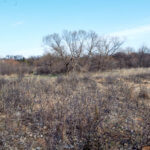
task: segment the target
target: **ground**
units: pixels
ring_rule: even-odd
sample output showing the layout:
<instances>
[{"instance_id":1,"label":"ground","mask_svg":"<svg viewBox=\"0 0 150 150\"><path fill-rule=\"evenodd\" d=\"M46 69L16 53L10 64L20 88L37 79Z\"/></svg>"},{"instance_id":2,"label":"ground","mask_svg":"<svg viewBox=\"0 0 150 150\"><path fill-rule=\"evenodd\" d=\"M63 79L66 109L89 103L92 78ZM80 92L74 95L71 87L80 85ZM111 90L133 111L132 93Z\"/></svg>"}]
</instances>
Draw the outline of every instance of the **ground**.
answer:
<instances>
[{"instance_id":1,"label":"ground","mask_svg":"<svg viewBox=\"0 0 150 150\"><path fill-rule=\"evenodd\" d=\"M113 70L105 72L87 73L71 73L67 75L51 76L44 76L26 75L23 77L16 77L16 75L8 76L0 76L0 83L0 149L23 150L25 149L30 150L37 149L46 150L70 150L68 149L76 150L80 149L89 150L106 149L113 150L126 149L124 150L140 149L145 146L150 146L150 68L138 68L136 69L131 69Z\"/></svg>"}]
</instances>

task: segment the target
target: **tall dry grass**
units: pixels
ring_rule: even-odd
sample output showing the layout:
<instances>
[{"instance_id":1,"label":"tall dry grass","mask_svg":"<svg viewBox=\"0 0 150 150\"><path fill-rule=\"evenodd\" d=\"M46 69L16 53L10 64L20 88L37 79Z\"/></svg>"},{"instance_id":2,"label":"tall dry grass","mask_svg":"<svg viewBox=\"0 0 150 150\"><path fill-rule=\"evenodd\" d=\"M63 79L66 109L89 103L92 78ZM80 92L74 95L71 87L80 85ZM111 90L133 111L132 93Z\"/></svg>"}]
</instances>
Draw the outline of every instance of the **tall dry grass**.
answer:
<instances>
[{"instance_id":1,"label":"tall dry grass","mask_svg":"<svg viewBox=\"0 0 150 150\"><path fill-rule=\"evenodd\" d=\"M59 76L52 80L49 78L36 78L36 77L11 80L1 79L0 82L0 102L1 106L0 123L0 149L29 149L66 150L80 150L119 149L140 149L142 146L150 144L150 107L143 102L150 97L143 96L146 91L146 89L137 95L133 96L133 88L117 76L103 76L104 80L101 87L94 76L70 74L66 76Z\"/></svg>"}]
</instances>

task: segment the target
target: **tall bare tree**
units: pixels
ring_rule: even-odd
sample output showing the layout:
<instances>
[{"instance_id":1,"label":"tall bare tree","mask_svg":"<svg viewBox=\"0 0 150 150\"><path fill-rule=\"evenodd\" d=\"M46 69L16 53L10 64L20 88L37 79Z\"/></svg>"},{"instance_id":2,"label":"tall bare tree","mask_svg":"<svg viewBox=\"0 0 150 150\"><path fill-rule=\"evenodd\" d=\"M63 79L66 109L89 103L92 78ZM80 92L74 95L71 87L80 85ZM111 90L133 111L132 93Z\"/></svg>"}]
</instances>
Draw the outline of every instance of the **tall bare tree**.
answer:
<instances>
[{"instance_id":1,"label":"tall bare tree","mask_svg":"<svg viewBox=\"0 0 150 150\"><path fill-rule=\"evenodd\" d=\"M97 49L100 55L101 54L107 56L111 56L116 52L117 52L124 42L122 41L117 37L100 37L99 42L97 48L99 49Z\"/></svg>"},{"instance_id":2,"label":"tall bare tree","mask_svg":"<svg viewBox=\"0 0 150 150\"><path fill-rule=\"evenodd\" d=\"M80 69L81 69L80 64L80 59L83 55L87 55L88 56L87 63L90 67L90 57L94 55L92 54L98 53L100 57L100 64L106 65L108 62L105 61L116 52L120 47L123 43L122 41L115 37L100 37L94 32L93 31L87 32L83 30L75 31L69 31L65 30L61 35L55 33L47 36L43 38L44 43L48 46L49 50L51 51L62 59L67 70L68 70L68 66L71 64L73 70Z\"/></svg>"},{"instance_id":3,"label":"tall bare tree","mask_svg":"<svg viewBox=\"0 0 150 150\"><path fill-rule=\"evenodd\" d=\"M71 57L73 68L74 70L80 67L79 65L79 61L80 57L84 54L85 50L86 42L87 38L87 34L86 31L82 30L76 31L67 31L67 30L63 32L63 39L65 43L64 44L66 49Z\"/></svg>"},{"instance_id":4,"label":"tall bare tree","mask_svg":"<svg viewBox=\"0 0 150 150\"><path fill-rule=\"evenodd\" d=\"M104 69L109 66L110 63L108 62L112 62L109 60L113 57L110 57L119 50L123 43L123 41L122 41L117 37L100 37L97 45L97 50L99 57L99 69Z\"/></svg>"},{"instance_id":5,"label":"tall bare tree","mask_svg":"<svg viewBox=\"0 0 150 150\"><path fill-rule=\"evenodd\" d=\"M69 58L66 50L64 44L64 42L62 38L59 34L55 33L54 34L48 35L45 37L43 39L44 44L45 44L47 45L49 50L50 50L50 52L56 55L62 59L65 66L66 71L68 71L69 64L71 59Z\"/></svg>"}]
</instances>

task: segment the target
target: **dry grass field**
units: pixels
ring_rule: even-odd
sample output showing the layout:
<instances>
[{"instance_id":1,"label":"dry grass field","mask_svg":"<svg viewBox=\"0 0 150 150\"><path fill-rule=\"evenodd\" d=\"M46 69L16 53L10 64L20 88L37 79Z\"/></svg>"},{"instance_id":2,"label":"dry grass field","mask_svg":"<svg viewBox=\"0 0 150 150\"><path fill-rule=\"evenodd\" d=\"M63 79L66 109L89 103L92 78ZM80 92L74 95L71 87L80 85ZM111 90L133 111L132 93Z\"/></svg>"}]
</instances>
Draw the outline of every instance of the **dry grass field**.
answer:
<instances>
[{"instance_id":1,"label":"dry grass field","mask_svg":"<svg viewBox=\"0 0 150 150\"><path fill-rule=\"evenodd\" d=\"M41 76L31 76L25 75L24 77L8 76L1 76L0 79L0 149L3 150L122 150L139 150L146 146L150 146L150 68L139 68L137 69L130 69L114 70L106 72L86 73L79 73L81 74L72 73L55 77Z\"/></svg>"}]
</instances>

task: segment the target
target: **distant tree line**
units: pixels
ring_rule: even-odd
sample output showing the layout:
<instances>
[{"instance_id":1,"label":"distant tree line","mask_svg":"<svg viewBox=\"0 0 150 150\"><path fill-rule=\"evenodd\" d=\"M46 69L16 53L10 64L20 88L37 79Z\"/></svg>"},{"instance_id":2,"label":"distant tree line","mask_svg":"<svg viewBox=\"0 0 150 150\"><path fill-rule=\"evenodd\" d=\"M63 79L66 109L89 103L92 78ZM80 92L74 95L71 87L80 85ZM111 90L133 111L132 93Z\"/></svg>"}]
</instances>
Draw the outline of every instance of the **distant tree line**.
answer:
<instances>
[{"instance_id":1,"label":"distant tree line","mask_svg":"<svg viewBox=\"0 0 150 150\"><path fill-rule=\"evenodd\" d=\"M150 67L150 50L147 46L143 46L137 50L129 47L127 48L122 48L124 41L117 37L103 37L92 31L87 32L83 30L77 31L64 31L61 35L56 33L48 35L43 38L43 42L48 52L48 53L40 57L31 57L26 59L22 56L18 55L19 56L8 56L4 59L7 60L0 63L0 72L2 72L2 66L7 64L12 65L11 63L8 63L8 60L13 60L20 63L18 65L21 69L22 67L22 72L32 73L39 74L52 74L67 73L71 71L87 72L90 71L101 71L113 69L124 68L148 67ZM17 66L17 65L14 65L14 69ZM24 68L26 68L24 72Z\"/></svg>"}]
</instances>

